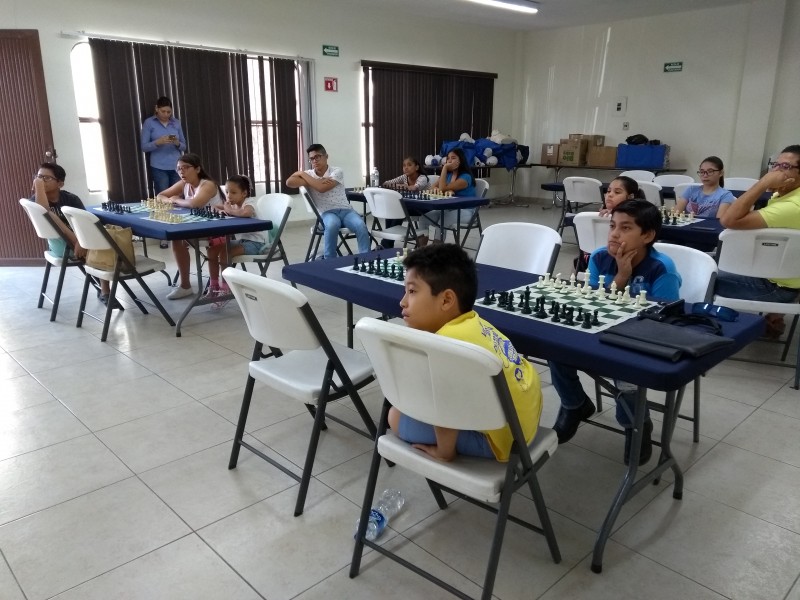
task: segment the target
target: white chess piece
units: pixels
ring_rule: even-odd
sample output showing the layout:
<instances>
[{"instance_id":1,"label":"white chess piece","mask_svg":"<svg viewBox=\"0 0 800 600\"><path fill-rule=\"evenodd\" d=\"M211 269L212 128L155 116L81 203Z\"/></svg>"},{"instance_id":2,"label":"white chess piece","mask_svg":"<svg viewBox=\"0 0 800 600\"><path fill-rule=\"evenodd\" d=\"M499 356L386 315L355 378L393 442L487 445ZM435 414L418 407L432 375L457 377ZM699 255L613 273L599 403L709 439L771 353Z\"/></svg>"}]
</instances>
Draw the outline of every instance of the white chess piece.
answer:
<instances>
[{"instance_id":1,"label":"white chess piece","mask_svg":"<svg viewBox=\"0 0 800 600\"><path fill-rule=\"evenodd\" d=\"M630 297L630 285L626 285L624 289L624 297L626 305L629 301Z\"/></svg>"},{"instance_id":2,"label":"white chess piece","mask_svg":"<svg viewBox=\"0 0 800 600\"><path fill-rule=\"evenodd\" d=\"M576 284L576 277L574 273L572 273L569 280L570 282L569 286L571 287L569 288L574 288Z\"/></svg>"},{"instance_id":3,"label":"white chess piece","mask_svg":"<svg viewBox=\"0 0 800 600\"><path fill-rule=\"evenodd\" d=\"M646 304L646 291L642 290L639 295L638 298L637 304L640 306L645 306Z\"/></svg>"},{"instance_id":4,"label":"white chess piece","mask_svg":"<svg viewBox=\"0 0 800 600\"><path fill-rule=\"evenodd\" d=\"M610 291L612 296L616 297L617 293L617 285L615 281L612 281L611 285L610 286Z\"/></svg>"},{"instance_id":5,"label":"white chess piece","mask_svg":"<svg viewBox=\"0 0 800 600\"><path fill-rule=\"evenodd\" d=\"M539 276L538 281L536 285L537 288L542 288L544 285L544 276Z\"/></svg>"},{"instance_id":6,"label":"white chess piece","mask_svg":"<svg viewBox=\"0 0 800 600\"><path fill-rule=\"evenodd\" d=\"M623 292L618 292L616 296L615 304L624 304L624 301Z\"/></svg>"}]
</instances>

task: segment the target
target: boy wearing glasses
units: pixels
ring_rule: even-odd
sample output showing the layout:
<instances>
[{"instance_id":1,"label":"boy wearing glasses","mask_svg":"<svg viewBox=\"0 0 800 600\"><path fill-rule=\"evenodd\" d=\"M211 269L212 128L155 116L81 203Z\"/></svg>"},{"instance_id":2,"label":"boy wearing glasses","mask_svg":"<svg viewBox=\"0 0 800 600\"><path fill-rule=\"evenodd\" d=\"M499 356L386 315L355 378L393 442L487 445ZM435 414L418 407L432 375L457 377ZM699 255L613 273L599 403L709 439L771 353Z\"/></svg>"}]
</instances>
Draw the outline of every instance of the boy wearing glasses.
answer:
<instances>
[{"instance_id":1,"label":"boy wearing glasses","mask_svg":"<svg viewBox=\"0 0 800 600\"><path fill-rule=\"evenodd\" d=\"M800 145L792 145L783 149L775 161L769 164L770 169L759 181L732 203L728 211L719 220L725 228L736 229L786 228L800 229ZM784 303L795 301L800 291L800 279L775 280L737 275L720 271L716 281L715 293L726 297ZM782 314L768 314L767 318L767 336L779 337L785 329ZM769 190L774 192L766 207L759 210L751 210L760 196Z\"/></svg>"},{"instance_id":2,"label":"boy wearing glasses","mask_svg":"<svg viewBox=\"0 0 800 600\"><path fill-rule=\"evenodd\" d=\"M311 168L305 171L297 171L287 179L287 186L295 188L306 186L316 207L320 214L324 225L324 233L323 242L325 259L337 257L338 236L340 228L345 227L356 235L359 254L370 251L370 236L365 221L350 205L345 192L343 171L339 168L329 166L327 160L328 156L324 147L320 144L313 144L306 149Z\"/></svg>"}]
</instances>

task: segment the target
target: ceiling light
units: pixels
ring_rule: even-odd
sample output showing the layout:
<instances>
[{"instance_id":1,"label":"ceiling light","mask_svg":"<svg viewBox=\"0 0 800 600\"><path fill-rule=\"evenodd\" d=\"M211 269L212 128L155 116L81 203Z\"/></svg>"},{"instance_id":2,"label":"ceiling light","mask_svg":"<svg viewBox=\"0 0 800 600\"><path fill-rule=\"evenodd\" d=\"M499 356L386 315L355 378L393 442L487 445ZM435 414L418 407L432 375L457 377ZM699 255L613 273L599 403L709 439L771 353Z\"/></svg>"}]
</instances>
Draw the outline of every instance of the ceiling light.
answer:
<instances>
[{"instance_id":1,"label":"ceiling light","mask_svg":"<svg viewBox=\"0 0 800 600\"><path fill-rule=\"evenodd\" d=\"M538 13L538 3L527 0L468 0L472 2L497 8L501 8L528 14L534 14Z\"/></svg>"}]
</instances>

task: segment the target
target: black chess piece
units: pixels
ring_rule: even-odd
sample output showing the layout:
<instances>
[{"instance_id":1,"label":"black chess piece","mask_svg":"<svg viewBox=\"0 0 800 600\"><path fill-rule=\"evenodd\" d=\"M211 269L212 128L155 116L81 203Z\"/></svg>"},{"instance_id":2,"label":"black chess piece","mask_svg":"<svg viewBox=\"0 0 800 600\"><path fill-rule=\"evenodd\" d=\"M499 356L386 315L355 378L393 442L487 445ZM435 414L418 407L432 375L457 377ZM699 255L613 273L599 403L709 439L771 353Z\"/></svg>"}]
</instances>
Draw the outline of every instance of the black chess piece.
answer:
<instances>
[{"instance_id":1,"label":"black chess piece","mask_svg":"<svg viewBox=\"0 0 800 600\"><path fill-rule=\"evenodd\" d=\"M383 259L383 271L382 275L387 278L389 274L388 259Z\"/></svg>"},{"instance_id":2,"label":"black chess piece","mask_svg":"<svg viewBox=\"0 0 800 600\"><path fill-rule=\"evenodd\" d=\"M591 322L591 324L596 326L601 324L600 323L598 317L598 310L594 310L593 312L593 316Z\"/></svg>"},{"instance_id":3,"label":"black chess piece","mask_svg":"<svg viewBox=\"0 0 800 600\"><path fill-rule=\"evenodd\" d=\"M492 303L491 296L491 292L488 288L485 292L484 298L482 302L483 305L491 305Z\"/></svg>"},{"instance_id":4,"label":"black chess piece","mask_svg":"<svg viewBox=\"0 0 800 600\"><path fill-rule=\"evenodd\" d=\"M584 316L581 326L584 329L590 329L592 328L592 324L591 320L587 310L587 312Z\"/></svg>"},{"instance_id":5,"label":"black chess piece","mask_svg":"<svg viewBox=\"0 0 800 600\"><path fill-rule=\"evenodd\" d=\"M403 266L399 266L397 272L396 280L400 281L404 281L404 268Z\"/></svg>"},{"instance_id":6,"label":"black chess piece","mask_svg":"<svg viewBox=\"0 0 800 600\"><path fill-rule=\"evenodd\" d=\"M678 223L677 216L673 216L672 219L672 225L677 225Z\"/></svg>"},{"instance_id":7,"label":"black chess piece","mask_svg":"<svg viewBox=\"0 0 800 600\"><path fill-rule=\"evenodd\" d=\"M355 259L354 260L353 271L358 271L359 269L359 260L357 256L353 258Z\"/></svg>"},{"instance_id":8,"label":"black chess piece","mask_svg":"<svg viewBox=\"0 0 800 600\"><path fill-rule=\"evenodd\" d=\"M491 291L491 296L490 298L492 303L495 303L497 300L496 295L496 291L497 290L493 289Z\"/></svg>"},{"instance_id":9,"label":"black chess piece","mask_svg":"<svg viewBox=\"0 0 800 600\"><path fill-rule=\"evenodd\" d=\"M561 320L558 309L553 314L550 320L555 323L557 323L561 322Z\"/></svg>"},{"instance_id":10,"label":"black chess piece","mask_svg":"<svg viewBox=\"0 0 800 600\"><path fill-rule=\"evenodd\" d=\"M516 310L514 297L514 293L509 291L506 306L506 310L510 312L515 312Z\"/></svg>"},{"instance_id":11,"label":"black chess piece","mask_svg":"<svg viewBox=\"0 0 800 600\"><path fill-rule=\"evenodd\" d=\"M551 315L552 315L557 312L558 303L555 301L551 301L551 305L549 311L547 312Z\"/></svg>"},{"instance_id":12,"label":"black chess piece","mask_svg":"<svg viewBox=\"0 0 800 600\"><path fill-rule=\"evenodd\" d=\"M374 259L369 261L367 272L369 274L374 274L375 270Z\"/></svg>"},{"instance_id":13,"label":"black chess piece","mask_svg":"<svg viewBox=\"0 0 800 600\"><path fill-rule=\"evenodd\" d=\"M396 277L396 264L393 264L392 263L389 277L392 279L395 279Z\"/></svg>"},{"instance_id":14,"label":"black chess piece","mask_svg":"<svg viewBox=\"0 0 800 600\"><path fill-rule=\"evenodd\" d=\"M508 294L504 291L501 291L499 295L498 307L501 308L505 308L507 303Z\"/></svg>"},{"instance_id":15,"label":"black chess piece","mask_svg":"<svg viewBox=\"0 0 800 600\"><path fill-rule=\"evenodd\" d=\"M567 325L571 326L575 325L574 314L574 307L569 307L567 311L566 319L565 321L565 325Z\"/></svg>"},{"instance_id":16,"label":"black chess piece","mask_svg":"<svg viewBox=\"0 0 800 600\"><path fill-rule=\"evenodd\" d=\"M366 260L362 260L360 266L360 272L365 273L367 272L367 262Z\"/></svg>"},{"instance_id":17,"label":"black chess piece","mask_svg":"<svg viewBox=\"0 0 800 600\"><path fill-rule=\"evenodd\" d=\"M580 306L578 309L578 312L576 316L576 321L581 322L584 320L583 314L583 310Z\"/></svg>"},{"instance_id":18,"label":"black chess piece","mask_svg":"<svg viewBox=\"0 0 800 600\"><path fill-rule=\"evenodd\" d=\"M543 319L547 317L547 313L545 309L545 302L546 302L544 297L541 297L536 300L536 311L534 316L539 319Z\"/></svg>"},{"instance_id":19,"label":"black chess piece","mask_svg":"<svg viewBox=\"0 0 800 600\"><path fill-rule=\"evenodd\" d=\"M670 223L670 219L668 214L666 212L664 215L663 224L669 225Z\"/></svg>"}]
</instances>

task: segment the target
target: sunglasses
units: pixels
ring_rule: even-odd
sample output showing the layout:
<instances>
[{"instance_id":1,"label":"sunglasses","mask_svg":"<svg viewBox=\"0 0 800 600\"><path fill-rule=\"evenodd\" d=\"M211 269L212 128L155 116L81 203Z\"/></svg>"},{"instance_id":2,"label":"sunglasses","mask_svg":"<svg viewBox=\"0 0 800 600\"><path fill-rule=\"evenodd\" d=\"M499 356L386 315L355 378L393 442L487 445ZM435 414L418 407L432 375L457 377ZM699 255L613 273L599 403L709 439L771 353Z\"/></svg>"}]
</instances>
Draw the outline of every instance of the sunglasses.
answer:
<instances>
[{"instance_id":1,"label":"sunglasses","mask_svg":"<svg viewBox=\"0 0 800 600\"><path fill-rule=\"evenodd\" d=\"M721 321L730 322L738 321L739 314L737 311L728 307L716 305L709 303L695 303L692 308L692 314L706 316L715 318Z\"/></svg>"}]
</instances>

